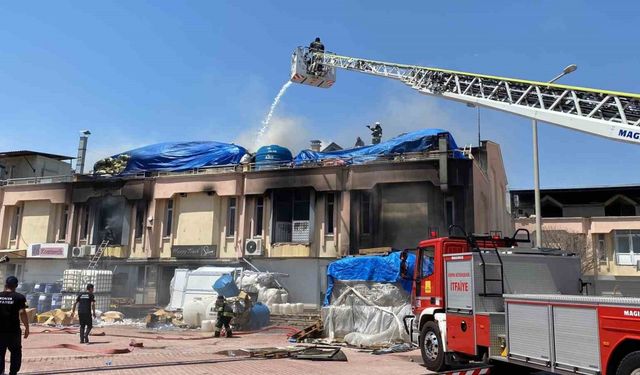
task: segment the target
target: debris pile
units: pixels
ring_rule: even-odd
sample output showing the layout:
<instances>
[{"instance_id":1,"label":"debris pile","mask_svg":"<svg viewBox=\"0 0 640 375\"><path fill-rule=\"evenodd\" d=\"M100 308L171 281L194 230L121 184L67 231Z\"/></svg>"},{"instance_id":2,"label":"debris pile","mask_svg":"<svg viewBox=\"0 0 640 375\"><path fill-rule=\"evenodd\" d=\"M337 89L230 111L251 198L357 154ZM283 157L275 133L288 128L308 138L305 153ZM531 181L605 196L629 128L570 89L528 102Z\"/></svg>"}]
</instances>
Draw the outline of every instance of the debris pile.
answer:
<instances>
[{"instance_id":1,"label":"debris pile","mask_svg":"<svg viewBox=\"0 0 640 375\"><path fill-rule=\"evenodd\" d=\"M164 327L170 325L181 328L188 326L184 323L182 314L177 312L170 312L163 309L160 309L156 311L147 315L145 319L145 324L147 328L157 328Z\"/></svg>"},{"instance_id":2,"label":"debris pile","mask_svg":"<svg viewBox=\"0 0 640 375\"><path fill-rule=\"evenodd\" d=\"M94 174L101 175L117 175L121 174L125 170L130 159L130 156L126 154L122 154L112 157L108 157L97 161L94 166Z\"/></svg>"}]
</instances>

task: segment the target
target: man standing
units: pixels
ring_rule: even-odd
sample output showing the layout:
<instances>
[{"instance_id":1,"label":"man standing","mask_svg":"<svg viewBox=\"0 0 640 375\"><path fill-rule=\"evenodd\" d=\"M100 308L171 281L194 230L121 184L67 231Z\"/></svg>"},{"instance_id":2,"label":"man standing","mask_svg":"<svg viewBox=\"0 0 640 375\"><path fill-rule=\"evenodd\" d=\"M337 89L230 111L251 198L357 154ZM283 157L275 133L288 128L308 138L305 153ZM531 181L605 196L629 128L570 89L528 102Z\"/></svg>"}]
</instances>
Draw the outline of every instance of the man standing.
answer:
<instances>
[{"instance_id":1,"label":"man standing","mask_svg":"<svg viewBox=\"0 0 640 375\"><path fill-rule=\"evenodd\" d=\"M0 374L4 374L5 359L6 350L10 350L10 366L9 375L17 375L20 369L22 356L21 337L20 320L25 327L24 336L25 340L29 335L29 326L28 317L26 311L26 299L22 294L15 292L18 285L18 278L11 276L6 279L4 291L0 295Z\"/></svg>"},{"instance_id":2,"label":"man standing","mask_svg":"<svg viewBox=\"0 0 640 375\"><path fill-rule=\"evenodd\" d=\"M226 335L227 339L228 338L232 337L232 331L230 325L230 323L233 317L233 311L231 307L226 303L224 298L222 295L218 295L215 306L217 314L217 319L214 337L220 337L220 332L223 326L225 327Z\"/></svg>"},{"instance_id":3,"label":"man standing","mask_svg":"<svg viewBox=\"0 0 640 375\"><path fill-rule=\"evenodd\" d=\"M80 327L80 343L89 344L89 334L92 328L92 324L93 320L96 316L95 307L95 298L93 293L94 289L93 284L87 284L87 292L79 294L73 306L71 316L75 316L76 307L78 307L78 312Z\"/></svg>"}]
</instances>

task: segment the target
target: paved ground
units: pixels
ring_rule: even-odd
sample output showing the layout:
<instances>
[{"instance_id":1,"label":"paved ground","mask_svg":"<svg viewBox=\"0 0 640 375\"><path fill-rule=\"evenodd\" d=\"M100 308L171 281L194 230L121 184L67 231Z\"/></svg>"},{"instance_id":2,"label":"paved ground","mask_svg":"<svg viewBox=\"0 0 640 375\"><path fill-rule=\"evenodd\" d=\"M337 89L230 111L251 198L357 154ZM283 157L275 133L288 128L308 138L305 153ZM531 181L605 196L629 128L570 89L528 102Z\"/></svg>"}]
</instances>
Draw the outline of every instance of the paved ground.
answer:
<instances>
[{"instance_id":1,"label":"paved ground","mask_svg":"<svg viewBox=\"0 0 640 375\"><path fill-rule=\"evenodd\" d=\"M406 353L390 354L378 356L352 349L344 349L349 362L321 362L285 359L258 360L239 356L229 357L226 352L233 349L289 346L285 331L272 331L241 336L230 339L201 338L205 335L197 331L178 332L143 330L133 327L116 327L94 328L94 331L104 331L105 336L91 336L92 344L63 349L60 344L78 344L78 334L42 332L46 327L32 326L32 336L23 341L23 365L21 374L59 374L82 373L127 374L167 374L171 375L229 373L236 375L247 374L272 373L297 375L330 374L404 374L425 374L429 372L421 365L418 350ZM132 352L124 354L100 354L106 349L127 349L132 338L143 343L144 348L134 348ZM121 368L124 366L137 366L138 368ZM207 363L188 363L198 361Z\"/></svg>"}]
</instances>

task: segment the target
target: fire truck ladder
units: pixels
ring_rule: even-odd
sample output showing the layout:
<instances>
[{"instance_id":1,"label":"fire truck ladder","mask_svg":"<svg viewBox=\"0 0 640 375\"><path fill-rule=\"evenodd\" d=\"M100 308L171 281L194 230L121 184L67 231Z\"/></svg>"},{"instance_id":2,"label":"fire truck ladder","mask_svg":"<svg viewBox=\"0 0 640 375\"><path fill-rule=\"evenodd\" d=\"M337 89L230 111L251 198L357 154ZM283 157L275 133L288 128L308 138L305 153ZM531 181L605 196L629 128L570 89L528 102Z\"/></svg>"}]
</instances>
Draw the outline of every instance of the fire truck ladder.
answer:
<instances>
[{"instance_id":1,"label":"fire truck ladder","mask_svg":"<svg viewBox=\"0 0 640 375\"><path fill-rule=\"evenodd\" d=\"M567 128L615 140L640 144L640 94L618 92L494 76L433 68L376 61L338 55L331 53L316 53L315 59L320 59L323 65L399 80L421 93L494 109L553 124Z\"/></svg>"},{"instance_id":2,"label":"fire truck ladder","mask_svg":"<svg viewBox=\"0 0 640 375\"><path fill-rule=\"evenodd\" d=\"M96 269L98 263L107 247L108 247L109 241L107 240L103 240L97 249L95 253L91 259L87 268L87 269L91 270Z\"/></svg>"},{"instance_id":3,"label":"fire truck ladder","mask_svg":"<svg viewBox=\"0 0 640 375\"><path fill-rule=\"evenodd\" d=\"M483 292L479 295L486 297L502 297L504 293L504 265L498 249L495 245L493 249L481 249L478 247L476 239L473 239L473 251L477 252L481 260L481 264L483 280ZM499 263L487 263L483 254L483 252L488 252L490 251L495 251L496 257ZM500 292L488 292L488 283L492 283L490 282L500 283ZM494 278L488 278L487 275L488 272L487 267L496 267L499 277Z\"/></svg>"}]
</instances>

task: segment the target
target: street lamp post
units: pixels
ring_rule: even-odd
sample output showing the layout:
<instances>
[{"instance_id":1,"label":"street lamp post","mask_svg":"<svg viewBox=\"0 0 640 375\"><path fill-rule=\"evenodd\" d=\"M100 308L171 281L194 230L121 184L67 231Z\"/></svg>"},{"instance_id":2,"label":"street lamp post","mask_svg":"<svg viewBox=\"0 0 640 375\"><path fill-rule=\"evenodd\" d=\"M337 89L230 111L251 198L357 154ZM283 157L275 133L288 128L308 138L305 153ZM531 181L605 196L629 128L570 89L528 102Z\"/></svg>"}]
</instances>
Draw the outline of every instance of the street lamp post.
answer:
<instances>
[{"instance_id":1,"label":"street lamp post","mask_svg":"<svg viewBox=\"0 0 640 375\"><path fill-rule=\"evenodd\" d=\"M535 230L536 234L535 239L535 243L537 247L541 247L542 243L542 237L541 204L540 193L539 170L538 138L538 131L537 120L533 119L532 121L533 141L533 152L534 174L534 189L535 211L535 217L536 221L535 226ZM563 72L559 74L547 83L553 83L564 76L573 72L577 69L577 64L571 64L563 69Z\"/></svg>"}]
</instances>

